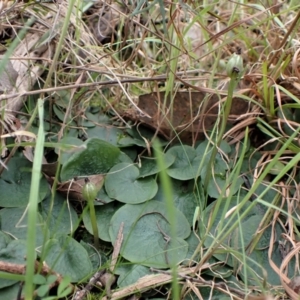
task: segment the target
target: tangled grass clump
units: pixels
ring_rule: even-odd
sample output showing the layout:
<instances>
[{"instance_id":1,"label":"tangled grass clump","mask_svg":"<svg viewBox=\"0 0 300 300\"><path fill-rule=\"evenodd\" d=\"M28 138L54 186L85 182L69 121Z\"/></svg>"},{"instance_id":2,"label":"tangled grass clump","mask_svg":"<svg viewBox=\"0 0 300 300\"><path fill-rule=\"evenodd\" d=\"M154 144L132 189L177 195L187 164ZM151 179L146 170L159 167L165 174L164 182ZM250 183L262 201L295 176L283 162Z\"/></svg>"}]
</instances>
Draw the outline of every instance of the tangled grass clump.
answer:
<instances>
[{"instance_id":1,"label":"tangled grass clump","mask_svg":"<svg viewBox=\"0 0 300 300\"><path fill-rule=\"evenodd\" d=\"M165 150L176 152L170 143L191 143L193 148L182 144L171 171L166 167L167 177L182 168L190 170L200 150L209 164L199 163L199 173L193 173L195 195L203 200L191 218L196 247L191 259L180 270L178 278L171 272L161 271L160 282L151 283L141 280L136 287L143 292L160 285L175 298L180 298L174 282L182 282L182 296L212 295L215 291L240 299L255 291L262 293L274 290L269 277L261 274L253 255L259 257L260 249L270 249L267 258L271 271L280 277L282 287L275 293L287 292L291 299L298 299L286 269L291 266L298 254L299 215L298 208L300 102L299 45L299 4L292 1L269 5L270 1L243 1L239 3L228 1L186 1L164 2L160 0L119 2L113 1L72 1L55 2L0 2L0 85L2 173L19 149L31 163L40 154L40 165L54 193L58 190L81 195L79 180L74 178L58 183L66 169L60 170L60 166L87 146L96 133L108 142L128 151L121 164L142 165L145 151L152 156L154 139L159 134L167 138ZM115 293L116 297L130 295L129 289L119 284L120 290ZM155 134L149 136L140 124L145 124L155 130ZM282 264L274 263L272 252L280 253ZM253 290L250 284L253 273L258 277ZM130 271L118 268L120 278ZM84 213L82 201L76 208L79 213ZM47 160L48 156L57 161L52 167ZM246 214L255 206L256 216ZM26 282L26 295L33 292ZM115 193L114 182L110 180L111 191ZM116 257L109 268L114 272ZM199 138L205 138L207 143L199 144ZM106 293L109 298L111 292L108 284ZM138 177L133 182L146 183ZM221 179L231 184L221 186ZM154 228L162 232L159 222ZM268 299L253 295L251 299ZM34 244L27 247L35 253ZM173 282L172 290L165 283ZM36 210L38 204L34 202L32 211ZM116 165L109 169L120 171ZM242 187L236 192L237 182ZM132 173L140 172L134 166ZM80 137L81 146L75 145ZM221 272L228 271L230 265L230 275ZM156 188L156 176L152 183ZM201 278L203 269L207 273ZM299 271L297 266L292 274ZM151 188L149 194L155 194Z\"/></svg>"}]
</instances>

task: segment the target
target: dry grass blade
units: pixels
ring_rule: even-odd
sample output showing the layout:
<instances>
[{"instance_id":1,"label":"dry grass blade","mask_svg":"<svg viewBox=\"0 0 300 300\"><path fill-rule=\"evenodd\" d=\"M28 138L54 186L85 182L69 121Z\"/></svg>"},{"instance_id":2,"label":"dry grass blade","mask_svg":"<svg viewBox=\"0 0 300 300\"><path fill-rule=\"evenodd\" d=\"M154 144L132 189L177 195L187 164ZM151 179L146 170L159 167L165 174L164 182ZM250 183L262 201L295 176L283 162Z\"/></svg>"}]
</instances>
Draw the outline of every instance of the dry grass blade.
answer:
<instances>
[{"instance_id":1,"label":"dry grass blade","mask_svg":"<svg viewBox=\"0 0 300 300\"><path fill-rule=\"evenodd\" d=\"M291 250L284 259L280 267L280 268L279 272L282 285L287 293L291 298L293 300L298 300L299 298L299 294L296 292L299 292L299 285L295 286L290 286L291 280L285 276L285 271L292 258L297 255L298 256L300 249L300 244L299 242L294 245L294 249ZM292 287L293 287L295 288L293 289Z\"/></svg>"},{"instance_id":2,"label":"dry grass blade","mask_svg":"<svg viewBox=\"0 0 300 300\"><path fill-rule=\"evenodd\" d=\"M115 291L112 291L111 298L110 297L111 300L115 299L119 299L136 293L138 291L141 293L149 290L156 287L161 286L172 281L172 275L169 273L164 273L162 272L161 274L157 274L149 275L143 277L139 279L136 283L119 290ZM179 277L184 278L186 275L193 274L194 270L193 268L179 268L178 271ZM105 297L102 299L106 300L109 298Z\"/></svg>"},{"instance_id":3,"label":"dry grass blade","mask_svg":"<svg viewBox=\"0 0 300 300\"><path fill-rule=\"evenodd\" d=\"M242 24L244 24L253 19L257 18L257 17L262 15L271 10L281 6L281 3L278 3L268 8L264 11L257 12L257 13L246 18L242 20L235 22L234 23L223 30L214 35L209 39L199 46L200 47L201 47L210 42L224 35Z\"/></svg>"}]
</instances>

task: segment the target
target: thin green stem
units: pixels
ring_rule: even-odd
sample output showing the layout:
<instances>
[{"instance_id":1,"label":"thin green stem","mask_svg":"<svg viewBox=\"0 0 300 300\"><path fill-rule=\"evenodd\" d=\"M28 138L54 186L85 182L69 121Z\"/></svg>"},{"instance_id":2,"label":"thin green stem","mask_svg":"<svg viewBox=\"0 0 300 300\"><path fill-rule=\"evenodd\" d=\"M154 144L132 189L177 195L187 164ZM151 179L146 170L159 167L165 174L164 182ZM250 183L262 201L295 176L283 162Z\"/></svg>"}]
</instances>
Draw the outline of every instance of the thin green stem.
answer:
<instances>
[{"instance_id":1,"label":"thin green stem","mask_svg":"<svg viewBox=\"0 0 300 300\"><path fill-rule=\"evenodd\" d=\"M99 239L99 235L96 218L96 214L94 204L94 199L88 201L90 215L92 228L94 237L94 244L97 249L101 248L100 247Z\"/></svg>"},{"instance_id":2,"label":"thin green stem","mask_svg":"<svg viewBox=\"0 0 300 300\"><path fill-rule=\"evenodd\" d=\"M217 139L217 143L213 146L212 152L208 165L207 173L205 178L204 185L205 189L207 187L211 176L211 171L212 173L211 167L213 164L215 160L216 155L222 141L224 132L225 132L226 126L230 112L232 105L233 96L234 90L237 85L239 79L233 76L230 80L229 84L228 91L227 99L224 105L224 111L222 119L220 128Z\"/></svg>"}]
</instances>

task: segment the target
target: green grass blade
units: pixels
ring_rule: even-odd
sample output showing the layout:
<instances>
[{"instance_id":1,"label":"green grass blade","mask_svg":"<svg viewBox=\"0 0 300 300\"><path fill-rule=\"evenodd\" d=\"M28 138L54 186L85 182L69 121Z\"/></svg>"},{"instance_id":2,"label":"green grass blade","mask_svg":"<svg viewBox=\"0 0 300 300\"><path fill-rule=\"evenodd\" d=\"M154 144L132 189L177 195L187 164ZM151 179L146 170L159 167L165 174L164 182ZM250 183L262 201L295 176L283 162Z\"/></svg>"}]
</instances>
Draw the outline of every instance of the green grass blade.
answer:
<instances>
[{"instance_id":1,"label":"green grass blade","mask_svg":"<svg viewBox=\"0 0 300 300\"><path fill-rule=\"evenodd\" d=\"M36 144L33 164L32 171L32 176L30 194L29 202L28 207L28 221L27 244L26 271L25 292L25 300L31 300L32 298L34 289L33 278L35 270L35 250L36 236L37 214L39 191L39 185L41 173L42 160L43 156L44 142L45 138L43 125L44 115L43 100L39 98L38 103L38 111L40 122Z\"/></svg>"}]
</instances>

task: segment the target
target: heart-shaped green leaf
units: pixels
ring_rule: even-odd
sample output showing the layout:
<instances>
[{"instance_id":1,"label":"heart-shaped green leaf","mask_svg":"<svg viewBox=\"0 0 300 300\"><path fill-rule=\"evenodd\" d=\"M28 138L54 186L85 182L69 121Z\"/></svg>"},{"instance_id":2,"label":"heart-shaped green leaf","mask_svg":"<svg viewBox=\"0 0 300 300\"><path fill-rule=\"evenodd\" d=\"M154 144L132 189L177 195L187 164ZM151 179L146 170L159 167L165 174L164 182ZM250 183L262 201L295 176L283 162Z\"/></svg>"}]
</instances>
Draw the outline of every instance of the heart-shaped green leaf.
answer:
<instances>
[{"instance_id":1,"label":"heart-shaped green leaf","mask_svg":"<svg viewBox=\"0 0 300 300\"><path fill-rule=\"evenodd\" d=\"M238 198L233 197L232 199L228 199L224 198L219 204L220 204L216 210L216 202L211 203L206 209L202 212L203 218L200 219L200 224L199 226L201 239L204 240L205 247L210 247L214 243L215 243L221 238L223 238L224 234L220 235L220 234L226 225L228 235L221 241L220 246L220 251L215 251L213 256L219 260L224 261L229 265L233 267L232 257L228 253L221 250L222 249L226 249L230 247L230 241L232 236L234 235L233 230L231 232L229 231L231 227L237 219L239 217L237 216L233 219L229 217L225 218L226 213L231 209L238 205ZM240 215L246 211L249 207L251 203L244 203L245 205L239 209ZM252 216L256 214L256 209L251 209L243 221L245 221ZM207 228L209 225L209 232L207 232Z\"/></svg>"},{"instance_id":2,"label":"heart-shaped green leaf","mask_svg":"<svg viewBox=\"0 0 300 300\"><path fill-rule=\"evenodd\" d=\"M269 284L273 286L280 285L281 283L279 275L273 269L270 264L269 253L268 255L269 248L266 248L262 250L253 250L250 254L244 255L244 261L236 262L236 266L239 268L240 266L240 275L244 282L250 285L258 285L264 280ZM279 250L277 242L273 247L272 258L272 263L276 265L278 270L282 264L282 254ZM289 262L288 274L286 274L288 278L293 278L298 272L292 267L297 264L294 256Z\"/></svg>"},{"instance_id":3,"label":"heart-shaped green leaf","mask_svg":"<svg viewBox=\"0 0 300 300\"><path fill-rule=\"evenodd\" d=\"M169 167L174 163L175 159L175 158L172 154L168 153L162 153L162 158L164 162L164 166L159 166L158 163L157 158L153 157L142 157L141 162L140 174L139 177L142 178L149 176L154 175L158 173L165 168Z\"/></svg>"},{"instance_id":4,"label":"heart-shaped green leaf","mask_svg":"<svg viewBox=\"0 0 300 300\"><path fill-rule=\"evenodd\" d=\"M227 188L230 188L233 194L234 195L240 188L243 183L243 182L242 178L238 178L235 184L230 183L226 180L226 176L225 178L222 178L217 175L216 176L212 176L209 180L207 191L208 195L213 198L218 198L220 195L223 188L224 188L223 195L223 197L225 197Z\"/></svg>"},{"instance_id":5,"label":"heart-shaped green leaf","mask_svg":"<svg viewBox=\"0 0 300 300\"><path fill-rule=\"evenodd\" d=\"M79 138L70 136L65 136L60 142L58 147L55 150L55 151L58 155L60 152L60 160L59 160L62 165L66 163L71 156L72 156L74 152L78 151L78 148L76 147L82 146L83 142ZM69 147L72 145L74 147Z\"/></svg>"},{"instance_id":6,"label":"heart-shaped green leaf","mask_svg":"<svg viewBox=\"0 0 300 300\"><path fill-rule=\"evenodd\" d=\"M199 154L197 155L205 156L209 155L209 157L211 153L214 145L210 142L207 140L206 140L202 142L197 146L196 151ZM219 148L223 153L228 154L232 151L231 147L227 142L223 141L221 141Z\"/></svg>"},{"instance_id":7,"label":"heart-shaped green leaf","mask_svg":"<svg viewBox=\"0 0 300 300\"><path fill-rule=\"evenodd\" d=\"M81 239L80 243L84 248L87 252L89 256L90 260L92 264L93 272L94 273L98 271L100 266L104 266L107 262L109 259L108 255L110 254L108 253L104 253L104 251L97 249L91 244L90 243L86 243L82 240Z\"/></svg>"},{"instance_id":8,"label":"heart-shaped green leaf","mask_svg":"<svg viewBox=\"0 0 300 300\"><path fill-rule=\"evenodd\" d=\"M167 170L168 175L174 179L183 180L189 180L197 177L199 173L199 168L202 157L198 155L194 148L189 146L184 145L180 146L175 146L171 148L166 153L175 157L175 161Z\"/></svg>"},{"instance_id":9,"label":"heart-shaped green leaf","mask_svg":"<svg viewBox=\"0 0 300 300\"><path fill-rule=\"evenodd\" d=\"M157 186L156 182L153 178L149 177L142 179L139 178L139 169L135 166L131 164L127 163L121 163L114 166L110 171L106 177L105 184L105 188L107 193L110 198L113 198L121 202L134 204L141 203L153 198L157 192Z\"/></svg>"},{"instance_id":10,"label":"heart-shaped green leaf","mask_svg":"<svg viewBox=\"0 0 300 300\"><path fill-rule=\"evenodd\" d=\"M95 207L96 218L98 230L99 238L104 241L110 242L109 229L110 222L113 215L120 207L122 205L116 201L115 202ZM86 228L89 233L93 235L93 230L90 216L89 211L85 211L83 215L83 221Z\"/></svg>"},{"instance_id":11,"label":"heart-shaped green leaf","mask_svg":"<svg viewBox=\"0 0 300 300\"><path fill-rule=\"evenodd\" d=\"M110 144L105 141L95 138L91 138L84 143L85 150L80 151L74 153L67 161L63 166L61 172L61 180L66 181L73 178L77 176L85 176L99 174L103 174L107 172L114 164L118 158L120 154L120 150L116 147Z\"/></svg>"},{"instance_id":12,"label":"heart-shaped green leaf","mask_svg":"<svg viewBox=\"0 0 300 300\"><path fill-rule=\"evenodd\" d=\"M25 208L5 208L0 210L1 230L8 233L12 236L18 239L26 241L27 237L28 226L27 217L27 212L25 212ZM47 227L44 220L41 215L37 212L36 239L36 246L40 246L44 243L45 235L48 239L49 233Z\"/></svg>"},{"instance_id":13,"label":"heart-shaped green leaf","mask_svg":"<svg viewBox=\"0 0 300 300\"><path fill-rule=\"evenodd\" d=\"M188 244L184 239L188 237L190 233L190 226L187 220L181 212L175 208L175 214L174 219L176 220L175 229L176 236L175 240L171 239L171 227L168 218L167 208L165 204L154 200L145 203L136 205L127 204L120 208L113 216L111 220L111 225L109 231L112 243L115 243L121 224L124 223L123 234L123 241L121 251L121 255L126 259L132 262L147 266L158 267L164 268L168 267L170 262L177 263L185 258L188 250Z\"/></svg>"},{"instance_id":14,"label":"heart-shaped green leaf","mask_svg":"<svg viewBox=\"0 0 300 300\"><path fill-rule=\"evenodd\" d=\"M154 131L144 126L134 126L132 127L127 129L127 134L121 137L118 142L118 145L122 147L126 147L130 146L135 145L142 147L147 147L147 145L146 141L153 141L153 139L159 141L160 145L166 145L167 143L166 141L159 137L155 135Z\"/></svg>"},{"instance_id":15,"label":"heart-shaped green leaf","mask_svg":"<svg viewBox=\"0 0 300 300\"><path fill-rule=\"evenodd\" d=\"M76 212L72 206L68 205L67 201L60 193L56 193L52 203L50 196L40 203L39 210L44 219L47 220L47 226L51 234L55 234L62 233L68 234L76 230L79 224L78 217Z\"/></svg>"},{"instance_id":16,"label":"heart-shaped green leaf","mask_svg":"<svg viewBox=\"0 0 300 300\"><path fill-rule=\"evenodd\" d=\"M98 126L91 128L90 127L87 131L89 138L97 138L107 142L111 144L111 145L118 146L118 141L122 138L123 134L123 131L120 129L111 125L101 125L103 126Z\"/></svg>"},{"instance_id":17,"label":"heart-shaped green leaf","mask_svg":"<svg viewBox=\"0 0 300 300\"><path fill-rule=\"evenodd\" d=\"M3 263L9 263L23 265L23 267L26 263L26 241L14 240L8 244L4 247L0 249L0 261ZM14 280L4 279L0 278L0 289L4 287L7 287L12 285L16 283L16 281Z\"/></svg>"},{"instance_id":18,"label":"heart-shaped green leaf","mask_svg":"<svg viewBox=\"0 0 300 300\"><path fill-rule=\"evenodd\" d=\"M16 283L12 285L5 288L1 288L0 291L0 299L7 300L13 299L17 299L19 297L20 287L20 283ZM24 292L23 290L21 295L24 299Z\"/></svg>"},{"instance_id":19,"label":"heart-shaped green leaf","mask_svg":"<svg viewBox=\"0 0 300 300\"><path fill-rule=\"evenodd\" d=\"M8 170L4 170L4 171L0 179L0 192L1 190L0 205L2 207L23 207L27 206L29 198L31 182L31 175L32 163L24 158L13 157L10 161L8 165ZM38 202L42 201L46 196L49 191L47 180L41 176L39 192L39 197Z\"/></svg>"},{"instance_id":20,"label":"heart-shaped green leaf","mask_svg":"<svg viewBox=\"0 0 300 300\"><path fill-rule=\"evenodd\" d=\"M172 197L175 207L183 213L191 225L193 221L193 217L196 207L200 204L198 203L202 201L204 206L204 198L202 199L197 192L197 188L195 188L195 181L181 181L173 179L171 180L172 188ZM165 201L164 188L160 183L158 191L154 199L161 201Z\"/></svg>"},{"instance_id":21,"label":"heart-shaped green leaf","mask_svg":"<svg viewBox=\"0 0 300 300\"><path fill-rule=\"evenodd\" d=\"M72 282L77 282L87 276L91 274L92 270L92 265L87 252L84 247L72 238L66 235L60 234L51 239L46 243L45 247L46 255L45 260L47 264L50 268L63 276L70 276Z\"/></svg>"},{"instance_id":22,"label":"heart-shaped green leaf","mask_svg":"<svg viewBox=\"0 0 300 300\"><path fill-rule=\"evenodd\" d=\"M125 264L127 265L122 265L117 267L115 271L115 273L119 275L118 280L118 285L121 289L121 287L126 287L137 282L139 279L143 277L151 274L149 268L141 265L135 265L129 264L131 265Z\"/></svg>"}]
</instances>

